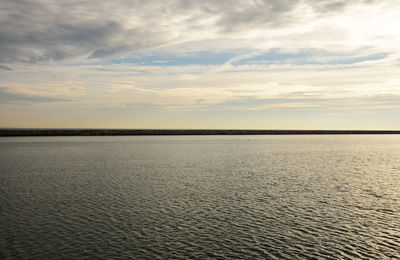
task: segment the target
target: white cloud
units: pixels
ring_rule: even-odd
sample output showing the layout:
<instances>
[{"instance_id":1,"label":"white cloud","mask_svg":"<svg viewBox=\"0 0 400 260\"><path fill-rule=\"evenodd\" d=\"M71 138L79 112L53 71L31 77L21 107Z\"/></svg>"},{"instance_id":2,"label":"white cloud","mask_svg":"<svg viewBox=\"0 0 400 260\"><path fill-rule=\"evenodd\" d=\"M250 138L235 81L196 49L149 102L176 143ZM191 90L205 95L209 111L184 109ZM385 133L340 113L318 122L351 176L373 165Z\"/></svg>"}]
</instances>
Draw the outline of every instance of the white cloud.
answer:
<instances>
[{"instance_id":1,"label":"white cloud","mask_svg":"<svg viewBox=\"0 0 400 260\"><path fill-rule=\"evenodd\" d=\"M237 46L236 40L245 47L266 49L271 47L296 48L305 46L319 48L349 45L354 49L375 37L395 37L398 41L398 21L392 18L398 17L399 11L396 7L396 1L385 1L385 4L365 4L372 1L311 1L288 0L250 1L210 1L185 1L181 0L157 1L96 1L92 0L80 1L60 1L38 0L31 1L17 0L5 0L0 3L0 63L11 64L16 62L31 63L73 59L99 58L131 53L135 51L190 42L201 42L197 47L206 48L201 41L213 40L224 41L228 45ZM225 48L230 46L220 46L216 48ZM379 39L374 40L379 43Z\"/></svg>"},{"instance_id":2,"label":"white cloud","mask_svg":"<svg viewBox=\"0 0 400 260\"><path fill-rule=\"evenodd\" d=\"M2 0L0 4L0 66L1 86L7 95L7 103L0 104L4 110L30 113L29 109L74 111L74 115L85 117L83 111L94 109L120 109L139 108L145 111L152 106L170 111L227 110L244 110L248 111L309 109L322 110L343 110L357 112L385 109L397 109L400 93L400 32L400 9L398 0L386 1L267 0L241 1L219 0L189 1L183 0L149 1L98 1ZM218 55L222 53L232 54L223 62L201 62L201 54ZM169 63L169 58L191 57L194 52L200 61L185 64ZM272 51L276 51L274 63L267 57L259 62L245 62ZM9 102L11 98L38 101L30 106ZM138 55L138 60L128 61L133 55ZM147 57L154 58L151 63L144 63ZM56 102L64 99L70 102Z\"/></svg>"}]
</instances>

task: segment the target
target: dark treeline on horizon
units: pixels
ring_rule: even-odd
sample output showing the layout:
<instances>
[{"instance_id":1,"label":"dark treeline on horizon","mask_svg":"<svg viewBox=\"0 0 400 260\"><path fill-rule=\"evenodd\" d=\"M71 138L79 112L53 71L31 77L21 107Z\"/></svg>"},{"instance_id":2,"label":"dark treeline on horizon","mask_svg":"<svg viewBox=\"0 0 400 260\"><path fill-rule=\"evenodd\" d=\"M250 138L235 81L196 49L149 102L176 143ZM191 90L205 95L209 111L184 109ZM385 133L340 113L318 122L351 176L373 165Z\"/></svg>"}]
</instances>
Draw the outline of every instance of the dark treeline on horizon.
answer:
<instances>
[{"instance_id":1,"label":"dark treeline on horizon","mask_svg":"<svg viewBox=\"0 0 400 260\"><path fill-rule=\"evenodd\" d=\"M0 129L0 137L21 136L112 136L135 135L298 135L321 134L319 135L328 134L400 134L400 130L252 130L206 129Z\"/></svg>"}]
</instances>

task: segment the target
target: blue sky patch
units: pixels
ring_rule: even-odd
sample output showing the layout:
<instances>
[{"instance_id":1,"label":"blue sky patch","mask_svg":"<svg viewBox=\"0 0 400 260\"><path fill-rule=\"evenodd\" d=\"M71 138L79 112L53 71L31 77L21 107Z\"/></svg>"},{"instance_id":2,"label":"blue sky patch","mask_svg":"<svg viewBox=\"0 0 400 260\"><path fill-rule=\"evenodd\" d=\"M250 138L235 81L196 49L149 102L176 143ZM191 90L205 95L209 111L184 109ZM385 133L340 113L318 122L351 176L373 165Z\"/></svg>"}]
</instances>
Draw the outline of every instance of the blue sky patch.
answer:
<instances>
[{"instance_id":1,"label":"blue sky patch","mask_svg":"<svg viewBox=\"0 0 400 260\"><path fill-rule=\"evenodd\" d=\"M161 53L138 53L131 56L119 59L114 59L109 62L116 64L131 63L146 66L174 66L197 65L220 65L225 63L234 57L240 54L240 52L211 52L204 51L200 52L192 52L179 54Z\"/></svg>"},{"instance_id":2,"label":"blue sky patch","mask_svg":"<svg viewBox=\"0 0 400 260\"><path fill-rule=\"evenodd\" d=\"M257 64L260 65L283 64L306 65L348 65L357 63L367 61L379 60L387 57L388 53L378 53L370 55L362 56L355 56L354 54L344 53L335 53L316 50L305 50L297 52L283 52L278 49L273 49L269 51L256 56L239 60L232 63L234 65L253 65Z\"/></svg>"},{"instance_id":3,"label":"blue sky patch","mask_svg":"<svg viewBox=\"0 0 400 260\"><path fill-rule=\"evenodd\" d=\"M231 64L235 66L246 65L261 65L282 64L305 65L349 65L359 63L365 61L371 61L383 59L389 55L386 53L379 53L368 55L358 56L354 53L336 53L313 49L301 50L297 52L285 52L279 49L271 49L270 51L259 54L252 57L235 60ZM135 64L143 66L175 66L198 65L208 66L217 65L221 65L233 58L246 53L251 53L251 50L236 50L238 51L215 52L205 51L180 53L176 54L163 52L139 52L127 57L109 60L107 63L116 64Z\"/></svg>"}]
</instances>

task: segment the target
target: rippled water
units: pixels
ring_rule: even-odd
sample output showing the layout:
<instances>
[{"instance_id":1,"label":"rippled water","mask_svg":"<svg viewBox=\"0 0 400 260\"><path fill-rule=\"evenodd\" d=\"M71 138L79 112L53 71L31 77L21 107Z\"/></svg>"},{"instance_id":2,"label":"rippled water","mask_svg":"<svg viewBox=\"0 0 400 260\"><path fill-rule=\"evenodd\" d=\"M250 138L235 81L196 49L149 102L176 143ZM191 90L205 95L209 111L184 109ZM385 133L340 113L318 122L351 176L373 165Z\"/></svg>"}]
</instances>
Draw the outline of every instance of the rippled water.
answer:
<instances>
[{"instance_id":1,"label":"rippled water","mask_svg":"<svg viewBox=\"0 0 400 260\"><path fill-rule=\"evenodd\" d=\"M114 258L180 258L184 259L279 258L400 258L400 135L385 136L200 136L62 137L0 138L0 193L1 197L0 226L0 258L36 259L81 258L109 259Z\"/></svg>"}]
</instances>

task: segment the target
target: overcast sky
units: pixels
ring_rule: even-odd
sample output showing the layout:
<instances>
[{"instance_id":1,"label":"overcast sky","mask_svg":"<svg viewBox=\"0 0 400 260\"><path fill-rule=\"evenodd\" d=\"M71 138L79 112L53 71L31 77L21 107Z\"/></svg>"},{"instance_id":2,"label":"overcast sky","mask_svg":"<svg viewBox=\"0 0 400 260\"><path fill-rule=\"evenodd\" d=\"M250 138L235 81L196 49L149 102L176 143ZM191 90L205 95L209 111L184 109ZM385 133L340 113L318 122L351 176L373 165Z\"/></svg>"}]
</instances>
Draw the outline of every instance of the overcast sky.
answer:
<instances>
[{"instance_id":1,"label":"overcast sky","mask_svg":"<svg viewBox=\"0 0 400 260\"><path fill-rule=\"evenodd\" d=\"M0 127L84 128L209 128L272 129L400 129L400 0L373 1L369 0L336 1L332 0L217 0L188 1L180 0L116 0L110 1L88 0L55 1L51 0L1 0L0 5Z\"/></svg>"}]
</instances>

